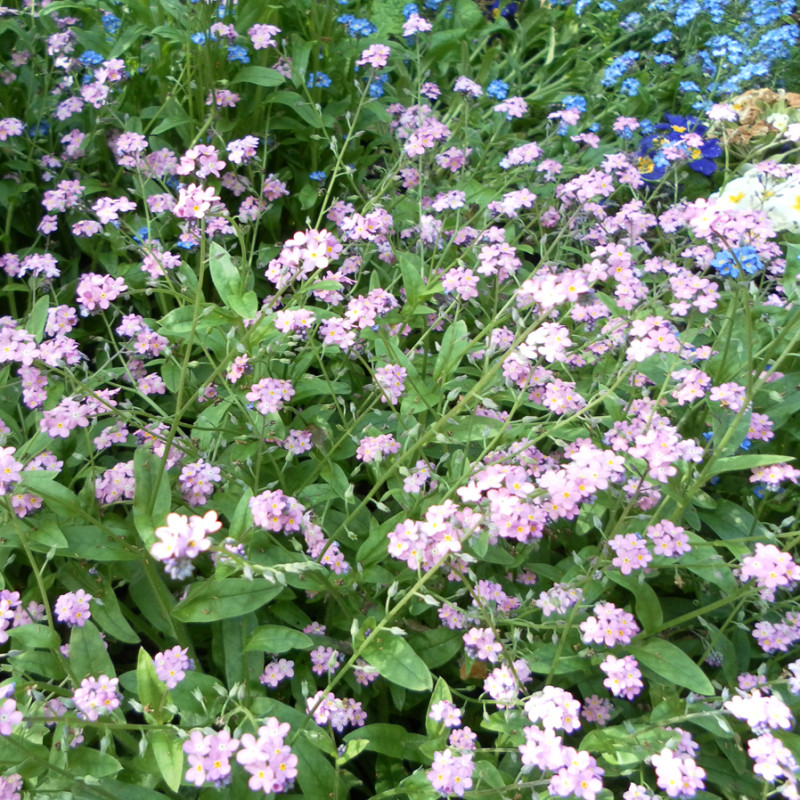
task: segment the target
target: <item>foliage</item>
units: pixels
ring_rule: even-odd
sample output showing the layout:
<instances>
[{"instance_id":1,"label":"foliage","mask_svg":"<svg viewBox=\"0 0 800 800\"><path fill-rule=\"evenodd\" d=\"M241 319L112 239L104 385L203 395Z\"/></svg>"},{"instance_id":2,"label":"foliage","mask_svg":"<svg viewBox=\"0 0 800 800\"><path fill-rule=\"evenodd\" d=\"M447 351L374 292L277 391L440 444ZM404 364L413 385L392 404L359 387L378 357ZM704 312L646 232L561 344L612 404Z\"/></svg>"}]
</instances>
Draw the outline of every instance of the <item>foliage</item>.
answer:
<instances>
[{"instance_id":1,"label":"foliage","mask_svg":"<svg viewBox=\"0 0 800 800\"><path fill-rule=\"evenodd\" d=\"M787 82L799 73L793 5L769 0L635 3L585 0L569 3L371 0L280 4L56 0L0 9L3 286L0 297L0 638L0 798L227 798L287 792L306 798L571 797L796 797L800 740L792 730L800 689L797 531L800 304L800 128ZM744 92L759 86L758 126L745 119Z\"/></svg>"}]
</instances>

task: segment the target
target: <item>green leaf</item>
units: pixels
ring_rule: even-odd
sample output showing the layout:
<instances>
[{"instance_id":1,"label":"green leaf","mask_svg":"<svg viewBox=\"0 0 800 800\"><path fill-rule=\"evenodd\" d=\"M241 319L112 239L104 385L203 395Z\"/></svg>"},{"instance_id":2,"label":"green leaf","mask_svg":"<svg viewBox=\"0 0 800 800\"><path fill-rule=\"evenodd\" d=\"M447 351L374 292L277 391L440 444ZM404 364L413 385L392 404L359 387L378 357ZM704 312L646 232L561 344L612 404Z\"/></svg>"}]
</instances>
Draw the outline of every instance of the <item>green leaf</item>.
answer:
<instances>
[{"instance_id":1,"label":"green leaf","mask_svg":"<svg viewBox=\"0 0 800 800\"><path fill-rule=\"evenodd\" d=\"M697 694L711 695L715 693L712 684L701 668L693 662L691 658L677 646L663 639L650 639L642 645L630 645L628 650L640 663L668 682L684 687Z\"/></svg>"},{"instance_id":2,"label":"green leaf","mask_svg":"<svg viewBox=\"0 0 800 800\"><path fill-rule=\"evenodd\" d=\"M46 471L27 471L22 473L19 486L42 498L46 507L62 518L67 517L80 516L79 512L83 509L76 495L69 489L57 481L55 473Z\"/></svg>"},{"instance_id":3,"label":"green leaf","mask_svg":"<svg viewBox=\"0 0 800 800\"><path fill-rule=\"evenodd\" d=\"M114 775L122 770L122 764L115 758L109 754L87 747L81 747L69 751L69 770L75 776L85 775L94 778L100 778Z\"/></svg>"},{"instance_id":4,"label":"green leaf","mask_svg":"<svg viewBox=\"0 0 800 800\"><path fill-rule=\"evenodd\" d=\"M287 652L293 649L310 650L314 645L314 641L306 634L285 626L273 625L265 625L257 628L248 639L245 648L245 652L258 651L274 654L279 654Z\"/></svg>"},{"instance_id":5,"label":"green leaf","mask_svg":"<svg viewBox=\"0 0 800 800\"><path fill-rule=\"evenodd\" d=\"M593 671L584 656L568 655L569 650L565 649L564 653L556 661L557 645L548 643L536 647L528 658L528 664L532 672L544 675L548 675L552 671L554 675L583 672L587 673Z\"/></svg>"},{"instance_id":6,"label":"green leaf","mask_svg":"<svg viewBox=\"0 0 800 800\"><path fill-rule=\"evenodd\" d=\"M143 543L149 549L155 541L154 529L164 524L171 507L171 493L168 474L162 467L161 460L153 453L143 448L138 448L134 455L134 471L135 485L133 505L133 521Z\"/></svg>"},{"instance_id":7,"label":"green leaf","mask_svg":"<svg viewBox=\"0 0 800 800\"><path fill-rule=\"evenodd\" d=\"M37 300L34 306L26 324L26 330L33 335L38 343L42 340L50 299L48 295L44 295Z\"/></svg>"},{"instance_id":8,"label":"green leaf","mask_svg":"<svg viewBox=\"0 0 800 800\"><path fill-rule=\"evenodd\" d=\"M164 794L142 786L106 778L98 782L99 787L111 795L117 800L167 800Z\"/></svg>"},{"instance_id":9,"label":"green leaf","mask_svg":"<svg viewBox=\"0 0 800 800\"><path fill-rule=\"evenodd\" d=\"M794 457L765 454L747 454L721 458L714 463L708 477L711 477L726 472L749 469L776 464L788 463L794 461Z\"/></svg>"},{"instance_id":10,"label":"green leaf","mask_svg":"<svg viewBox=\"0 0 800 800\"><path fill-rule=\"evenodd\" d=\"M352 739L345 744L345 751L343 755L337 756L336 761L337 767L341 767L366 749L368 742L362 739Z\"/></svg>"},{"instance_id":11,"label":"green leaf","mask_svg":"<svg viewBox=\"0 0 800 800\"><path fill-rule=\"evenodd\" d=\"M405 253L401 253L398 258L400 268L408 306L413 309L423 295L426 287L422 275L421 265L419 256L415 254Z\"/></svg>"},{"instance_id":12,"label":"green leaf","mask_svg":"<svg viewBox=\"0 0 800 800\"><path fill-rule=\"evenodd\" d=\"M254 292L250 291L245 292L242 277L239 270L234 264L230 256L221 245L212 241L209 258L209 265L213 283L225 305L241 317L248 320L254 317L258 309L258 299Z\"/></svg>"},{"instance_id":13,"label":"green leaf","mask_svg":"<svg viewBox=\"0 0 800 800\"><path fill-rule=\"evenodd\" d=\"M439 702L443 701L452 702L452 694L448 685L444 678L439 677L430 698L426 716L426 732L429 738L441 736L445 729L444 723L433 720L430 715L432 707Z\"/></svg>"},{"instance_id":14,"label":"green leaf","mask_svg":"<svg viewBox=\"0 0 800 800\"><path fill-rule=\"evenodd\" d=\"M93 525L80 525L62 524L62 530L67 540L68 555L78 559L97 561L132 561L141 558L141 550L125 540L121 534L107 528L100 527L100 522Z\"/></svg>"},{"instance_id":15,"label":"green leaf","mask_svg":"<svg viewBox=\"0 0 800 800\"><path fill-rule=\"evenodd\" d=\"M32 624L28 624L17 627L8 630L8 634L13 642L21 647L31 649L53 649L59 647L61 641L57 632L44 625Z\"/></svg>"},{"instance_id":16,"label":"green leaf","mask_svg":"<svg viewBox=\"0 0 800 800\"><path fill-rule=\"evenodd\" d=\"M32 525L29 532L31 544L39 545L47 551L52 547L60 549L69 547L69 542L60 528L56 519L49 517L39 518L37 515L35 527Z\"/></svg>"},{"instance_id":17,"label":"green leaf","mask_svg":"<svg viewBox=\"0 0 800 800\"><path fill-rule=\"evenodd\" d=\"M627 576L615 571L607 573L611 580L627 589L634 595L636 616L642 623L645 633L658 629L663 621L663 614L657 594L648 584L640 580L640 576L635 572Z\"/></svg>"},{"instance_id":18,"label":"green leaf","mask_svg":"<svg viewBox=\"0 0 800 800\"><path fill-rule=\"evenodd\" d=\"M757 520L747 511L729 500L720 499L714 511L704 512L699 512L700 519L720 537L726 544L727 549L738 559L751 554L751 548L743 542L729 541L754 536L763 541L768 541L768 533L761 523Z\"/></svg>"},{"instance_id":19,"label":"green leaf","mask_svg":"<svg viewBox=\"0 0 800 800\"><path fill-rule=\"evenodd\" d=\"M580 749L600 754L610 774L619 774L633 768L655 753L658 753L675 734L651 725L628 725L624 726L613 726L590 731L581 741Z\"/></svg>"},{"instance_id":20,"label":"green leaf","mask_svg":"<svg viewBox=\"0 0 800 800\"><path fill-rule=\"evenodd\" d=\"M181 340L189 334L194 326L196 332L203 332L218 326L230 326L236 319L219 306L208 303L202 303L199 317L195 324L194 316L195 312L193 306L185 306L175 309L164 316L159 323L159 333L173 340Z\"/></svg>"},{"instance_id":21,"label":"green leaf","mask_svg":"<svg viewBox=\"0 0 800 800\"><path fill-rule=\"evenodd\" d=\"M292 52L291 56L292 78L293 85L297 88L302 87L306 82L306 73L311 52L314 43L298 33L293 33L291 39L291 46Z\"/></svg>"},{"instance_id":22,"label":"green leaf","mask_svg":"<svg viewBox=\"0 0 800 800\"><path fill-rule=\"evenodd\" d=\"M91 621L87 621L82 627L74 627L71 632L69 647L69 659L72 671L78 680L91 676L97 677L103 674L112 678L115 674L113 664L107 652L105 644L98 630Z\"/></svg>"},{"instance_id":23,"label":"green leaf","mask_svg":"<svg viewBox=\"0 0 800 800\"><path fill-rule=\"evenodd\" d=\"M313 207L319 198L319 188L314 184L309 183L304 185L297 196L301 209L305 211Z\"/></svg>"},{"instance_id":24,"label":"green leaf","mask_svg":"<svg viewBox=\"0 0 800 800\"><path fill-rule=\"evenodd\" d=\"M365 660L379 671L381 675L389 681L412 691L429 691L433 686L432 676L424 661L417 655L405 639L395 634L383 630L369 638L362 654Z\"/></svg>"},{"instance_id":25,"label":"green leaf","mask_svg":"<svg viewBox=\"0 0 800 800\"><path fill-rule=\"evenodd\" d=\"M175 793L179 790L183 775L184 754L181 740L163 730L149 731L148 739L163 779L169 788Z\"/></svg>"},{"instance_id":26,"label":"green leaf","mask_svg":"<svg viewBox=\"0 0 800 800\"><path fill-rule=\"evenodd\" d=\"M469 350L470 344L467 326L463 320L459 320L447 328L442 338L441 347L434 366L433 379L438 382L446 382L450 376L456 369L464 354Z\"/></svg>"},{"instance_id":27,"label":"green leaf","mask_svg":"<svg viewBox=\"0 0 800 800\"><path fill-rule=\"evenodd\" d=\"M166 686L157 676L152 658L144 649L140 648L137 661L136 676L137 685L136 689L139 700L145 708L145 714L151 713L147 709L154 710L158 708L166 691Z\"/></svg>"},{"instance_id":28,"label":"green leaf","mask_svg":"<svg viewBox=\"0 0 800 800\"><path fill-rule=\"evenodd\" d=\"M242 68L230 82L231 84L240 83L247 83L268 88L277 86L284 82L285 78L277 70L259 66L252 65Z\"/></svg>"},{"instance_id":29,"label":"green leaf","mask_svg":"<svg viewBox=\"0 0 800 800\"><path fill-rule=\"evenodd\" d=\"M299 93L288 91L280 91L268 96L267 103L277 103L286 106L292 110L308 125L314 128L318 128L322 127L322 123L319 113Z\"/></svg>"},{"instance_id":30,"label":"green leaf","mask_svg":"<svg viewBox=\"0 0 800 800\"><path fill-rule=\"evenodd\" d=\"M408 641L413 650L418 653L429 668L434 669L443 666L451 661L462 652L463 648L462 634L456 630L451 630L443 628L434 628L417 633L413 633L409 636Z\"/></svg>"},{"instance_id":31,"label":"green leaf","mask_svg":"<svg viewBox=\"0 0 800 800\"><path fill-rule=\"evenodd\" d=\"M181 622L208 622L237 617L255 610L265 605L282 591L282 586L269 585L262 581L250 581L243 578L229 578L221 581L212 579L192 584L186 598L173 608L172 615Z\"/></svg>"},{"instance_id":32,"label":"green leaf","mask_svg":"<svg viewBox=\"0 0 800 800\"><path fill-rule=\"evenodd\" d=\"M421 761L421 755L418 749L420 745L426 741L426 737L419 734L408 733L401 725L385 723L375 723L352 731L343 737L343 741L347 744L353 741L365 740L364 750L406 760Z\"/></svg>"}]
</instances>

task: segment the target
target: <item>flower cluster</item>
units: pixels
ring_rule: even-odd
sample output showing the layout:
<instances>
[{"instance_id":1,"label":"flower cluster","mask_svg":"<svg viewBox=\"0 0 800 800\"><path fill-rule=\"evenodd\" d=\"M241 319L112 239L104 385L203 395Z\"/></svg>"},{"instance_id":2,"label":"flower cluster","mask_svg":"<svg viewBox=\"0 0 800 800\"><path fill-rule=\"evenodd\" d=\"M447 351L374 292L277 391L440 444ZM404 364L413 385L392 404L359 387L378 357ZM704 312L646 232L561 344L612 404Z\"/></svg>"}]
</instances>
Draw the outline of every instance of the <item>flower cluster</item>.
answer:
<instances>
[{"instance_id":1,"label":"flower cluster","mask_svg":"<svg viewBox=\"0 0 800 800\"><path fill-rule=\"evenodd\" d=\"M170 649L156 654L153 659L157 677L166 684L167 688L173 689L186 677L186 672L195 668L194 661L187 654L187 649L177 645Z\"/></svg>"},{"instance_id":2,"label":"flower cluster","mask_svg":"<svg viewBox=\"0 0 800 800\"><path fill-rule=\"evenodd\" d=\"M600 665L600 669L608 676L602 683L615 696L631 700L639 694L643 688L642 677L637 661L633 656L627 655L621 659L609 654Z\"/></svg>"},{"instance_id":3,"label":"flower cluster","mask_svg":"<svg viewBox=\"0 0 800 800\"><path fill-rule=\"evenodd\" d=\"M187 756L187 760L189 767L185 774L185 780L199 787L208 782L220 787L229 783L232 779L230 760L238 748L240 740L232 737L226 730L206 735L196 729L191 734L188 740L183 743L183 751Z\"/></svg>"},{"instance_id":4,"label":"flower cluster","mask_svg":"<svg viewBox=\"0 0 800 800\"><path fill-rule=\"evenodd\" d=\"M55 615L57 620L74 627L83 627L91 616L90 603L93 597L82 589L79 589L75 592L71 592L61 595L56 601L54 608Z\"/></svg>"},{"instance_id":5,"label":"flower cluster","mask_svg":"<svg viewBox=\"0 0 800 800\"><path fill-rule=\"evenodd\" d=\"M791 554L780 551L775 545L759 543L755 544L755 551L754 555L743 558L739 577L742 583L754 579L763 599L770 601L774 600L776 589L781 588L791 588L800 577L800 567L793 560Z\"/></svg>"},{"instance_id":6,"label":"flower cluster","mask_svg":"<svg viewBox=\"0 0 800 800\"><path fill-rule=\"evenodd\" d=\"M562 739L553 728L534 725L523 728L525 743L519 746L524 771L534 767L545 772L553 773L547 789L551 794L561 797L575 796L587 800L594 800L603 787L602 782L603 769L597 766L596 760L587 752L564 745Z\"/></svg>"},{"instance_id":7,"label":"flower cluster","mask_svg":"<svg viewBox=\"0 0 800 800\"><path fill-rule=\"evenodd\" d=\"M290 381L271 378L264 378L253 385L246 395L246 399L254 404L259 413L265 415L278 412L294 395L295 391Z\"/></svg>"},{"instance_id":8,"label":"flower cluster","mask_svg":"<svg viewBox=\"0 0 800 800\"><path fill-rule=\"evenodd\" d=\"M706 773L704 769L697 764L694 759L687 755L675 752L667 748L663 748L660 753L652 756L651 761L656 773L657 785L666 792L669 797L686 798L694 797L697 791L704 790Z\"/></svg>"},{"instance_id":9,"label":"flower cluster","mask_svg":"<svg viewBox=\"0 0 800 800\"><path fill-rule=\"evenodd\" d=\"M325 693L322 689L306 700L306 707L316 723L321 726L329 725L340 734L348 727L362 727L366 721L366 714L362 708L362 704L351 698L336 698L332 692Z\"/></svg>"},{"instance_id":10,"label":"flower cluster","mask_svg":"<svg viewBox=\"0 0 800 800\"><path fill-rule=\"evenodd\" d=\"M583 642L587 644L603 644L610 647L620 644L628 644L641 631L632 614L628 613L608 602L596 604L593 609L594 613L580 624Z\"/></svg>"},{"instance_id":11,"label":"flower cluster","mask_svg":"<svg viewBox=\"0 0 800 800\"><path fill-rule=\"evenodd\" d=\"M473 786L472 776L475 768L471 752L454 753L452 749L448 748L443 751L435 751L432 768L425 774L433 789L440 792L443 797L454 795L461 797Z\"/></svg>"},{"instance_id":12,"label":"flower cluster","mask_svg":"<svg viewBox=\"0 0 800 800\"><path fill-rule=\"evenodd\" d=\"M285 792L292 788L297 774L298 759L285 742L289 729L289 724L279 722L277 718L270 717L257 729L257 736L247 733L241 735L240 748L236 754L236 760L251 775L247 785L253 791L263 791L265 795Z\"/></svg>"},{"instance_id":13,"label":"flower cluster","mask_svg":"<svg viewBox=\"0 0 800 800\"><path fill-rule=\"evenodd\" d=\"M215 511L210 511L202 517L194 515L190 517L171 512L167 517L166 525L155 529L156 542L152 545L150 552L153 557L165 563L165 571L174 579L183 579L189 577L194 571L193 559L210 548L211 542L207 535L218 531L222 526Z\"/></svg>"},{"instance_id":14,"label":"flower cluster","mask_svg":"<svg viewBox=\"0 0 800 800\"><path fill-rule=\"evenodd\" d=\"M259 679L260 683L274 689L281 681L294 677L294 662L286 659L279 659L279 660L268 663Z\"/></svg>"},{"instance_id":15,"label":"flower cluster","mask_svg":"<svg viewBox=\"0 0 800 800\"><path fill-rule=\"evenodd\" d=\"M101 675L96 678L90 676L82 680L79 688L75 689L72 699L78 712L79 717L96 722L100 715L109 714L119 707L121 702L119 691L119 679Z\"/></svg>"},{"instance_id":16,"label":"flower cluster","mask_svg":"<svg viewBox=\"0 0 800 800\"><path fill-rule=\"evenodd\" d=\"M405 387L404 382L407 374L405 369L402 366L391 364L378 368L375 373L376 382L381 391L382 397L384 401L393 405L397 404L399 398L403 392Z\"/></svg>"},{"instance_id":17,"label":"flower cluster","mask_svg":"<svg viewBox=\"0 0 800 800\"><path fill-rule=\"evenodd\" d=\"M201 459L196 462L186 465L182 469L178 479L182 495L190 506L200 506L205 505L215 489L215 484L221 480L221 469Z\"/></svg>"},{"instance_id":18,"label":"flower cluster","mask_svg":"<svg viewBox=\"0 0 800 800\"><path fill-rule=\"evenodd\" d=\"M381 434L376 436L368 436L361 439L356 452L356 457L363 462L368 463L382 460L383 456L394 454L400 450L400 445L391 434Z\"/></svg>"}]
</instances>

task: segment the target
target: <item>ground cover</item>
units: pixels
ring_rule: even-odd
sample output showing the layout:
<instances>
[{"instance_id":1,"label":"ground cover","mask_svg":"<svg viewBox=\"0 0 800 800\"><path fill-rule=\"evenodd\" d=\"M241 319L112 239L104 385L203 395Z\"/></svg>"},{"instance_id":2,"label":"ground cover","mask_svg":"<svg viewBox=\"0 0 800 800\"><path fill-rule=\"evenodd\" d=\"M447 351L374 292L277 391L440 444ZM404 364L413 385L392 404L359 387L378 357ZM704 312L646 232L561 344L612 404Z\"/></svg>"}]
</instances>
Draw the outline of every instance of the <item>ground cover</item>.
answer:
<instances>
[{"instance_id":1,"label":"ground cover","mask_svg":"<svg viewBox=\"0 0 800 800\"><path fill-rule=\"evenodd\" d=\"M0 8L0 516L0 798L149 800L282 794L302 798L727 798L798 797L800 616L797 600L800 289L800 63L794 2L511 2L359 0L298 3L59 0Z\"/></svg>"}]
</instances>

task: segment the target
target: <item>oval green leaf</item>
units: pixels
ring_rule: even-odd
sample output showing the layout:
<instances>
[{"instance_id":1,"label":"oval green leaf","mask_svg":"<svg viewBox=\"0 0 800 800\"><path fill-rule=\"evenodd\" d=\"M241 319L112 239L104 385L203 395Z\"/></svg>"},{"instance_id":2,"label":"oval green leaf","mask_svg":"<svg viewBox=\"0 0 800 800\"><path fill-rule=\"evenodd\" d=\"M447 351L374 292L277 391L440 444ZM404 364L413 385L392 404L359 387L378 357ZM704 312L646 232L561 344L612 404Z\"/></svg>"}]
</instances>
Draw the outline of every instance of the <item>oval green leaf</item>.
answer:
<instances>
[{"instance_id":1,"label":"oval green leaf","mask_svg":"<svg viewBox=\"0 0 800 800\"><path fill-rule=\"evenodd\" d=\"M293 649L308 650L314 646L314 642L307 634L285 626L273 625L265 625L257 628L249 638L244 648L245 652L256 651L274 654L279 654L287 652Z\"/></svg>"},{"instance_id":2,"label":"oval green leaf","mask_svg":"<svg viewBox=\"0 0 800 800\"><path fill-rule=\"evenodd\" d=\"M281 592L282 586L266 585L262 582L252 581L242 578L230 578L219 582L212 579L191 585L186 598L172 609L172 615L181 622L208 622L241 616L264 606Z\"/></svg>"},{"instance_id":3,"label":"oval green leaf","mask_svg":"<svg viewBox=\"0 0 800 800\"><path fill-rule=\"evenodd\" d=\"M382 631L370 637L362 654L364 658L369 664L377 669L381 676L398 685L412 691L430 691L433 686L432 676L426 664L403 638L387 631Z\"/></svg>"},{"instance_id":4,"label":"oval green leaf","mask_svg":"<svg viewBox=\"0 0 800 800\"><path fill-rule=\"evenodd\" d=\"M667 681L686 688L695 693L705 695L713 695L715 691L711 683L701 668L685 653L677 646L663 639L651 639L642 645L631 646L627 649L640 663Z\"/></svg>"}]
</instances>

